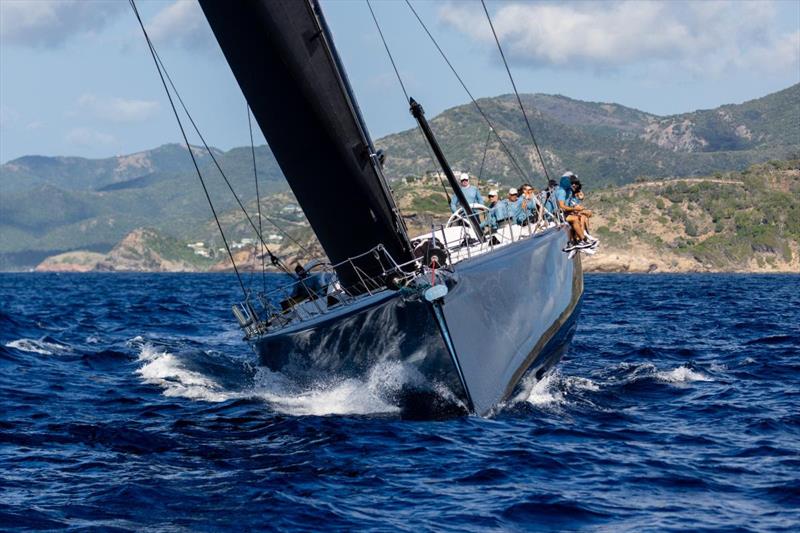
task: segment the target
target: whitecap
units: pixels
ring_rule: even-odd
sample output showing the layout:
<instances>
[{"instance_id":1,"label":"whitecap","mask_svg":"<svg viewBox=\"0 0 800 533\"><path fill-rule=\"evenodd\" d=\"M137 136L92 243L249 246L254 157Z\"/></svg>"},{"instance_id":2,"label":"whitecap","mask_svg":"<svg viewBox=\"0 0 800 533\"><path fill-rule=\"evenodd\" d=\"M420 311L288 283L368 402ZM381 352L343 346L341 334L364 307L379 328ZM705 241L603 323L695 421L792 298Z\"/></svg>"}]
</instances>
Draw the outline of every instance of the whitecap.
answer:
<instances>
[{"instance_id":1,"label":"whitecap","mask_svg":"<svg viewBox=\"0 0 800 533\"><path fill-rule=\"evenodd\" d=\"M54 342L50 342L42 340L38 340L23 338L6 343L5 347L16 349L22 351L44 355L52 355L56 353L71 352L72 348L66 345Z\"/></svg>"},{"instance_id":2,"label":"whitecap","mask_svg":"<svg viewBox=\"0 0 800 533\"><path fill-rule=\"evenodd\" d=\"M164 350L160 351L150 344L143 344L139 356L139 360L145 363L135 372L142 377L145 383L159 386L164 389L163 395L170 397L182 397L213 402L220 402L231 398L231 394L225 391L212 379L198 372L186 369L175 355Z\"/></svg>"},{"instance_id":3,"label":"whitecap","mask_svg":"<svg viewBox=\"0 0 800 533\"><path fill-rule=\"evenodd\" d=\"M143 337L139 335L127 340L126 343L127 346L136 347L140 347L145 343L145 339Z\"/></svg>"},{"instance_id":4,"label":"whitecap","mask_svg":"<svg viewBox=\"0 0 800 533\"><path fill-rule=\"evenodd\" d=\"M591 379L579 377L567 377L565 381L568 389L580 391L598 392L600 390L600 386L596 383L591 380Z\"/></svg>"},{"instance_id":5,"label":"whitecap","mask_svg":"<svg viewBox=\"0 0 800 533\"><path fill-rule=\"evenodd\" d=\"M538 380L533 376L526 377L521 384L521 392L512 399L511 403L526 402L534 406L541 407L547 407L558 406L564 403L564 396L560 389L561 381L561 377L559 371L553 371Z\"/></svg>"},{"instance_id":6,"label":"whitecap","mask_svg":"<svg viewBox=\"0 0 800 533\"><path fill-rule=\"evenodd\" d=\"M670 383L684 383L702 381L713 381L712 378L698 371L693 370L685 366L681 366L669 371L661 371L656 373L656 378L662 381Z\"/></svg>"},{"instance_id":7,"label":"whitecap","mask_svg":"<svg viewBox=\"0 0 800 533\"><path fill-rule=\"evenodd\" d=\"M144 364L135 371L147 383L161 387L165 396L212 402L220 402L238 398L257 399L264 401L276 412L293 416L392 414L398 413L401 409L393 400L405 385L420 382L423 378L414 368L399 362L386 362L375 365L364 379L349 378L321 380L306 386L300 386L283 374L262 367L256 368L251 386L237 390L226 389L212 377L195 370L188 369L177 355L148 343L143 343L138 358ZM441 387L436 390L446 397L449 391Z\"/></svg>"},{"instance_id":8,"label":"whitecap","mask_svg":"<svg viewBox=\"0 0 800 533\"><path fill-rule=\"evenodd\" d=\"M276 411L293 416L355 415L378 414L394 414L400 411L400 407L391 401L404 385L417 382L422 378L416 370L399 362L387 362L374 365L365 380L351 378L336 380L319 381L308 387L299 387L283 374L259 367L251 394L269 403Z\"/></svg>"}]
</instances>

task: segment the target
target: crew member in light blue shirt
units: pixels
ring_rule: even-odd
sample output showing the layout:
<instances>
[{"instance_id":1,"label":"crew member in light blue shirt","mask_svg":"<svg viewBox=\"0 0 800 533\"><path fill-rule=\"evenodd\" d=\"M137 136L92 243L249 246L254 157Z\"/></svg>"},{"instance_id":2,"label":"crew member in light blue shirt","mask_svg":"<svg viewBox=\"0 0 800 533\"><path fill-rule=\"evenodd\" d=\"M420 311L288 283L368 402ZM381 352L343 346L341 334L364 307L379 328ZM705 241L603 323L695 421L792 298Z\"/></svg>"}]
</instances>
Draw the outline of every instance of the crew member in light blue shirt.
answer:
<instances>
[{"instance_id":1,"label":"crew member in light blue shirt","mask_svg":"<svg viewBox=\"0 0 800 533\"><path fill-rule=\"evenodd\" d=\"M530 221L535 221L538 217L538 206L533 187L526 183L521 186L521 194L518 203L518 212L516 218L516 223L520 225L524 225Z\"/></svg>"},{"instance_id":2,"label":"crew member in light blue shirt","mask_svg":"<svg viewBox=\"0 0 800 533\"><path fill-rule=\"evenodd\" d=\"M477 187L469 185L469 175L466 173L461 173L460 178L461 191L462 191L468 204L479 204L484 205L483 199ZM455 212L460 206L456 195L453 194L450 201L451 212Z\"/></svg>"},{"instance_id":3,"label":"crew member in light blue shirt","mask_svg":"<svg viewBox=\"0 0 800 533\"><path fill-rule=\"evenodd\" d=\"M541 193L540 200L544 203L544 207L546 211L545 216L548 220L553 220L556 218L557 206L555 197L558 184L554 179L550 179L548 183L548 188Z\"/></svg>"},{"instance_id":4,"label":"crew member in light blue shirt","mask_svg":"<svg viewBox=\"0 0 800 533\"><path fill-rule=\"evenodd\" d=\"M488 226L495 229L501 224L506 223L512 223L516 221L520 211L520 202L517 188L509 188L508 197L500 201L489 211L489 215L481 226Z\"/></svg>"}]
</instances>

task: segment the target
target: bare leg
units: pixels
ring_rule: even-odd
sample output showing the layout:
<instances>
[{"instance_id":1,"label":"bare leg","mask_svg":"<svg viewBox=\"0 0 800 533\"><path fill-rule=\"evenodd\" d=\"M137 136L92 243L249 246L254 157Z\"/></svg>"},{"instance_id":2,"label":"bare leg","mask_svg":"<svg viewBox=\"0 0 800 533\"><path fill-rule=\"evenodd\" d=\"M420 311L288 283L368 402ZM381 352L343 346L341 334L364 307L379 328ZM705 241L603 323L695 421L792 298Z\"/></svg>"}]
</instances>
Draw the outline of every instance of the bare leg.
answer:
<instances>
[{"instance_id":1,"label":"bare leg","mask_svg":"<svg viewBox=\"0 0 800 533\"><path fill-rule=\"evenodd\" d=\"M566 219L570 224L573 230L574 238L578 240L582 240L585 238L585 234L583 230L583 226L581 221L581 217L576 215L569 215Z\"/></svg>"}]
</instances>

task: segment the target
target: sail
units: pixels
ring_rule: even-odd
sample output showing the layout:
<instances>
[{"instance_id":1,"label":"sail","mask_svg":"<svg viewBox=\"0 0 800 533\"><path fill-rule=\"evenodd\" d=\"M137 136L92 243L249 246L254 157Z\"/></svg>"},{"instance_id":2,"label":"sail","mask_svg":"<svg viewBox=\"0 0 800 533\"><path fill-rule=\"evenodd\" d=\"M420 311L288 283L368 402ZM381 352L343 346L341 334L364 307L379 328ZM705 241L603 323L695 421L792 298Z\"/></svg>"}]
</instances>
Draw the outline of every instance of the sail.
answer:
<instances>
[{"instance_id":1,"label":"sail","mask_svg":"<svg viewBox=\"0 0 800 533\"><path fill-rule=\"evenodd\" d=\"M372 144L318 6L313 0L248 0L234 1L200 0L200 4L261 129L289 184L330 261L335 264L366 252L381 244L398 263L410 261L412 253L405 227L388 189ZM379 275L383 269L371 254L358 262L359 269L368 276ZM336 270L344 286L351 286L359 281L352 267L345 266Z\"/></svg>"}]
</instances>

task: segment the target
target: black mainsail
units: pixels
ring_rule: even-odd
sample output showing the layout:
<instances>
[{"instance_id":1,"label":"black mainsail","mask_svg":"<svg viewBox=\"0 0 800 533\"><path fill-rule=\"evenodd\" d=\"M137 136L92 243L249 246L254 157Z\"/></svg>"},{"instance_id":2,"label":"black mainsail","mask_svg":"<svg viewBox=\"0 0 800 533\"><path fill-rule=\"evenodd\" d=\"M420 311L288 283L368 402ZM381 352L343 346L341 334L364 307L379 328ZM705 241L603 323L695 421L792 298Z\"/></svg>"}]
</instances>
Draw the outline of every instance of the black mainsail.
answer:
<instances>
[{"instance_id":1,"label":"black mainsail","mask_svg":"<svg viewBox=\"0 0 800 533\"><path fill-rule=\"evenodd\" d=\"M378 159L316 0L248 0L234 1L200 0L200 4L234 74L273 153L331 263L335 264L360 255L381 244L398 263L413 259L406 230L384 178ZM367 255L355 262L360 271L368 276L380 275L380 262ZM358 286L358 274L346 263L337 272L344 286Z\"/></svg>"}]
</instances>

